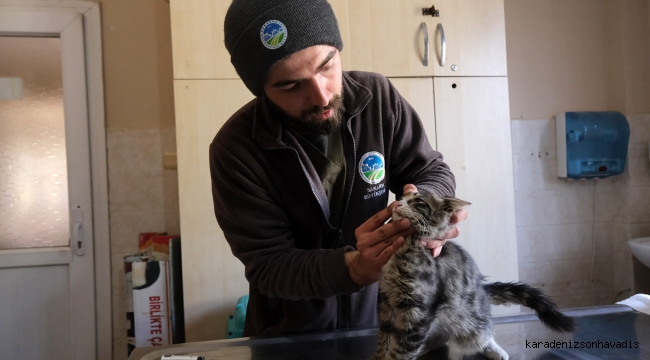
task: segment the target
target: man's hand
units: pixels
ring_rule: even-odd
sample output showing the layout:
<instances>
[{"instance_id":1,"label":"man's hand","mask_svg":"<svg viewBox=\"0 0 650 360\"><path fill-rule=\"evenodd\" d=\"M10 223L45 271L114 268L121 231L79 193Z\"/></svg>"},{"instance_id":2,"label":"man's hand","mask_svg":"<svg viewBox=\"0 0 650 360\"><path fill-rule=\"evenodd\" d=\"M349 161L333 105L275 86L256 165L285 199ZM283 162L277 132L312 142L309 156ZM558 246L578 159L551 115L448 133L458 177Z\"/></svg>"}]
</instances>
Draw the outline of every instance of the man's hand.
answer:
<instances>
[{"instance_id":1,"label":"man's hand","mask_svg":"<svg viewBox=\"0 0 650 360\"><path fill-rule=\"evenodd\" d=\"M414 230L410 228L410 223L406 218L399 222L393 222L385 223L392 215L394 209L399 205L398 202L394 202L385 209L376 214L358 227L355 231L355 236L357 240L357 247L358 251L348 252L345 257L352 281L359 286L365 286L379 280L382 266L387 263L397 249L403 245L406 237L412 234Z\"/></svg>"},{"instance_id":2,"label":"man's hand","mask_svg":"<svg viewBox=\"0 0 650 360\"><path fill-rule=\"evenodd\" d=\"M465 209L460 209L452 214L450 220L450 224L454 225L452 229L445 234L442 239L430 239L422 240L421 244L426 248L432 251L432 255L436 257L440 255L442 248L448 239L452 239L458 237L459 231L457 224L467 218L468 214ZM404 195L417 192L417 188L412 184L408 184L404 186L403 191Z\"/></svg>"}]
</instances>

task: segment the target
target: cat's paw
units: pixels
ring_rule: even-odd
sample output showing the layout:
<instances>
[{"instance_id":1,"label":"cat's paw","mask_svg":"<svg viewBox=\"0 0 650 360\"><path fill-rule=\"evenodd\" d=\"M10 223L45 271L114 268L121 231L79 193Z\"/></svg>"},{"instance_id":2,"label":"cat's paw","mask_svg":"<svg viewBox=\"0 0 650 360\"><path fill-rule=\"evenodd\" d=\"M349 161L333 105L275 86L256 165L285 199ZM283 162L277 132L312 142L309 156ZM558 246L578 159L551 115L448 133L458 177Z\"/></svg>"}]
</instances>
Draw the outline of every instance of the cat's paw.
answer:
<instances>
[{"instance_id":1,"label":"cat's paw","mask_svg":"<svg viewBox=\"0 0 650 360\"><path fill-rule=\"evenodd\" d=\"M500 348L492 349L487 349L483 351L483 355L492 360L508 360L509 356L504 350L499 347Z\"/></svg>"},{"instance_id":2,"label":"cat's paw","mask_svg":"<svg viewBox=\"0 0 650 360\"><path fill-rule=\"evenodd\" d=\"M509 360L509 355L495 342L493 337L486 345L482 351L482 354L492 360Z\"/></svg>"}]
</instances>

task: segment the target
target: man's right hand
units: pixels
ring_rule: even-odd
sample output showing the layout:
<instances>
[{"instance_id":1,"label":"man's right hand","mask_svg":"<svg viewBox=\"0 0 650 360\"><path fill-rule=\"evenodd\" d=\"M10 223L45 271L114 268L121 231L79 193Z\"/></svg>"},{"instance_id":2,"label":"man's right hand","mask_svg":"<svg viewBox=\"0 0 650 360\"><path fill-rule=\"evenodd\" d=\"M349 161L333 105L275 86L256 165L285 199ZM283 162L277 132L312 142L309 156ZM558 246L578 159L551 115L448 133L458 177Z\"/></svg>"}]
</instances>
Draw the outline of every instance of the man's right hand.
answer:
<instances>
[{"instance_id":1,"label":"man's right hand","mask_svg":"<svg viewBox=\"0 0 650 360\"><path fill-rule=\"evenodd\" d=\"M355 231L355 235L357 242L357 251L347 252L345 258L352 281L358 286L366 286L380 279L382 266L387 263L397 249L403 245L406 237L412 234L414 231L410 226L410 222L406 219L396 222L385 223L392 215L393 211L400 203L394 202L385 209L376 214L358 227Z\"/></svg>"}]
</instances>

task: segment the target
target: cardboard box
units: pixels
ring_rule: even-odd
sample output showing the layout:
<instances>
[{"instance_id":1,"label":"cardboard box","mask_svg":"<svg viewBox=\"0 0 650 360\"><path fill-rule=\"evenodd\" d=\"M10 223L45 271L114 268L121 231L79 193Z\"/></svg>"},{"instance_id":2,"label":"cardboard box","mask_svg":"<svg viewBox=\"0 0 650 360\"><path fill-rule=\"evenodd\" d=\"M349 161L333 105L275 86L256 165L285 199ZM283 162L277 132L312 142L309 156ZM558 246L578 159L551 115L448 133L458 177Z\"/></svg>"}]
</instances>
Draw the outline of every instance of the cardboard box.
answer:
<instances>
[{"instance_id":1,"label":"cardboard box","mask_svg":"<svg viewBox=\"0 0 650 360\"><path fill-rule=\"evenodd\" d=\"M124 270L126 286L125 299L127 327L126 325L128 355L132 352L135 347L135 332L134 315L133 292L132 269L134 262L146 262L150 260L152 256L141 253L135 254L124 256Z\"/></svg>"},{"instance_id":2,"label":"cardboard box","mask_svg":"<svg viewBox=\"0 0 650 360\"><path fill-rule=\"evenodd\" d=\"M135 337L135 347L166 345L172 344L171 319L171 310L169 294L169 269L167 261L150 261L148 262L136 262L132 263L133 275L133 294Z\"/></svg>"}]
</instances>

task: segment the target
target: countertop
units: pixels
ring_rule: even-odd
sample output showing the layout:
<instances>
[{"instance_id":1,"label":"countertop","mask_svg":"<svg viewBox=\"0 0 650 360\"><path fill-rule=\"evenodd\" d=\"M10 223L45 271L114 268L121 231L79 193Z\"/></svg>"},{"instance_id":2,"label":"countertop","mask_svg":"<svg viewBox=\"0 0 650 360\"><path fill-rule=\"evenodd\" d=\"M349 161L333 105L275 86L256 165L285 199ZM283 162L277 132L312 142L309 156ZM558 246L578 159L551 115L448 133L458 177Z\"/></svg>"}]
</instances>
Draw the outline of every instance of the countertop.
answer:
<instances>
[{"instance_id":1,"label":"countertop","mask_svg":"<svg viewBox=\"0 0 650 360\"><path fill-rule=\"evenodd\" d=\"M577 326L573 333L555 333L545 328L534 314L527 314L494 318L495 328L495 339L513 360L533 359L538 360L565 359L577 360L606 359L650 359L650 315L643 314L623 305L562 310L564 313L575 318ZM128 360L159 360L162 355L203 355L206 360L229 359L281 360L288 359L304 360L311 359L368 359L373 356L376 349L378 329L344 331L271 338L243 338L190 343L159 347L136 348ZM484 359L484 357L467 353L454 345L450 345L433 351L420 357L419 359Z\"/></svg>"}]
</instances>

